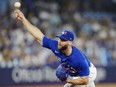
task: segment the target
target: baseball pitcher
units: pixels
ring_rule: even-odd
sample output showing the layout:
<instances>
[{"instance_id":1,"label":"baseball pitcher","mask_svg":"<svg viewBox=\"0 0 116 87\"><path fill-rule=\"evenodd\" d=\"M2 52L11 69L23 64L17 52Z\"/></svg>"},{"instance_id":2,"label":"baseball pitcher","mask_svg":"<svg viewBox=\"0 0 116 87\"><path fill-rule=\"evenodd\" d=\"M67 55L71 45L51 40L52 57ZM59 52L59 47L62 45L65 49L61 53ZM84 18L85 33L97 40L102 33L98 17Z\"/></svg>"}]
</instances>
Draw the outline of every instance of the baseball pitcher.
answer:
<instances>
[{"instance_id":1,"label":"baseball pitcher","mask_svg":"<svg viewBox=\"0 0 116 87\"><path fill-rule=\"evenodd\" d=\"M60 38L57 40L59 41L51 39L44 35L38 28L33 25L26 19L24 15L19 9L15 10L16 15L17 19L21 21L26 27L26 28L32 35L42 46L47 48L51 50L59 59L61 64L60 64L56 70L56 75L59 79L60 80L65 82L67 83L63 86L66 87L95 87L94 81L96 77L97 73L95 66L91 63L85 55L84 53L74 46L73 47L74 35L72 31L66 30L62 31L60 35L56 37Z\"/></svg>"}]
</instances>

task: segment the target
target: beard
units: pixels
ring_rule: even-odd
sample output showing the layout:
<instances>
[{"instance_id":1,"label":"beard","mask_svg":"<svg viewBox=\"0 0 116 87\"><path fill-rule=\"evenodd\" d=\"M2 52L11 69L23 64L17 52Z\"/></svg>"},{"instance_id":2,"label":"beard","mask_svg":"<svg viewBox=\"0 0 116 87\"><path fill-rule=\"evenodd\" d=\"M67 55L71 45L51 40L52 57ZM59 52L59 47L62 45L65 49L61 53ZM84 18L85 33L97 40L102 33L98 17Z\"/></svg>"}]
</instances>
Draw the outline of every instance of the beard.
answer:
<instances>
[{"instance_id":1,"label":"beard","mask_svg":"<svg viewBox=\"0 0 116 87\"><path fill-rule=\"evenodd\" d=\"M58 49L62 51L63 51L67 49L69 47L66 45L60 48Z\"/></svg>"}]
</instances>

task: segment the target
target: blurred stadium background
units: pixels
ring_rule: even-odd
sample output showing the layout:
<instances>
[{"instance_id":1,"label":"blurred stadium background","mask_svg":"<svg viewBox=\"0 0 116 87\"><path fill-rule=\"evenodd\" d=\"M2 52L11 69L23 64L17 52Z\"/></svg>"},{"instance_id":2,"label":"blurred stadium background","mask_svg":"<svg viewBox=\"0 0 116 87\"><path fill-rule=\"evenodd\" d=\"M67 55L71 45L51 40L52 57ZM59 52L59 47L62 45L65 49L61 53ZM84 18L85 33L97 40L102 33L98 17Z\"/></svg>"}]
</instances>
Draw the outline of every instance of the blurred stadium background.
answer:
<instances>
[{"instance_id":1,"label":"blurred stadium background","mask_svg":"<svg viewBox=\"0 0 116 87\"><path fill-rule=\"evenodd\" d=\"M75 32L75 36L76 38L74 44L76 46L80 49L84 51L89 58L97 68L98 72L98 74L97 78L95 82L96 82L97 87L116 87L116 31L116 0L0 0L0 87L56 87L63 87L63 83L59 82L56 77L55 74L55 69L58 65L57 59L55 57L51 51L47 49L40 46L30 34L26 31L24 26L19 22L15 19L14 10L15 10L13 6L14 2L19 1L22 3L21 9L25 15L28 20L36 26L40 28L43 33L47 36L56 39L55 36L56 35L64 29L67 29L72 30ZM50 85L53 84L52 86Z\"/></svg>"}]
</instances>

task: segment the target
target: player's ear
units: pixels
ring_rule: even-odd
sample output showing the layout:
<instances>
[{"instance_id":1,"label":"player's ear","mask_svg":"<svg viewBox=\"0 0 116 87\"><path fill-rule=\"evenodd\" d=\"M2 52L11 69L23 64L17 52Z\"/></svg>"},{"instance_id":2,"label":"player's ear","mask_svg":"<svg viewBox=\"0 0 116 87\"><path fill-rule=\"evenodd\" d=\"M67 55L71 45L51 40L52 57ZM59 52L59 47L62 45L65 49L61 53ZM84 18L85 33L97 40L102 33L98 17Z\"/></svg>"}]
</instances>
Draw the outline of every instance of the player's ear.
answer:
<instances>
[{"instance_id":1,"label":"player's ear","mask_svg":"<svg viewBox=\"0 0 116 87\"><path fill-rule=\"evenodd\" d=\"M71 46L72 45L72 41L70 41L67 43Z\"/></svg>"}]
</instances>

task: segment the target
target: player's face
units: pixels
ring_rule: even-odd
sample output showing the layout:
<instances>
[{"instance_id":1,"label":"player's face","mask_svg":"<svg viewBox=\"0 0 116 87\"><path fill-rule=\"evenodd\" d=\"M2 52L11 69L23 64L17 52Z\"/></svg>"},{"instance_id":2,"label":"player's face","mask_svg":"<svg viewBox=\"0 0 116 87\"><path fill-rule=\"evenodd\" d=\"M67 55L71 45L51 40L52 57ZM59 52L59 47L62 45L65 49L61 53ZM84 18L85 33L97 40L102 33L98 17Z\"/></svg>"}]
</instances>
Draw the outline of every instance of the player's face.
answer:
<instances>
[{"instance_id":1,"label":"player's face","mask_svg":"<svg viewBox=\"0 0 116 87\"><path fill-rule=\"evenodd\" d=\"M68 47L69 46L68 41L61 39L59 39L58 42L58 49L61 50L66 50Z\"/></svg>"}]
</instances>

